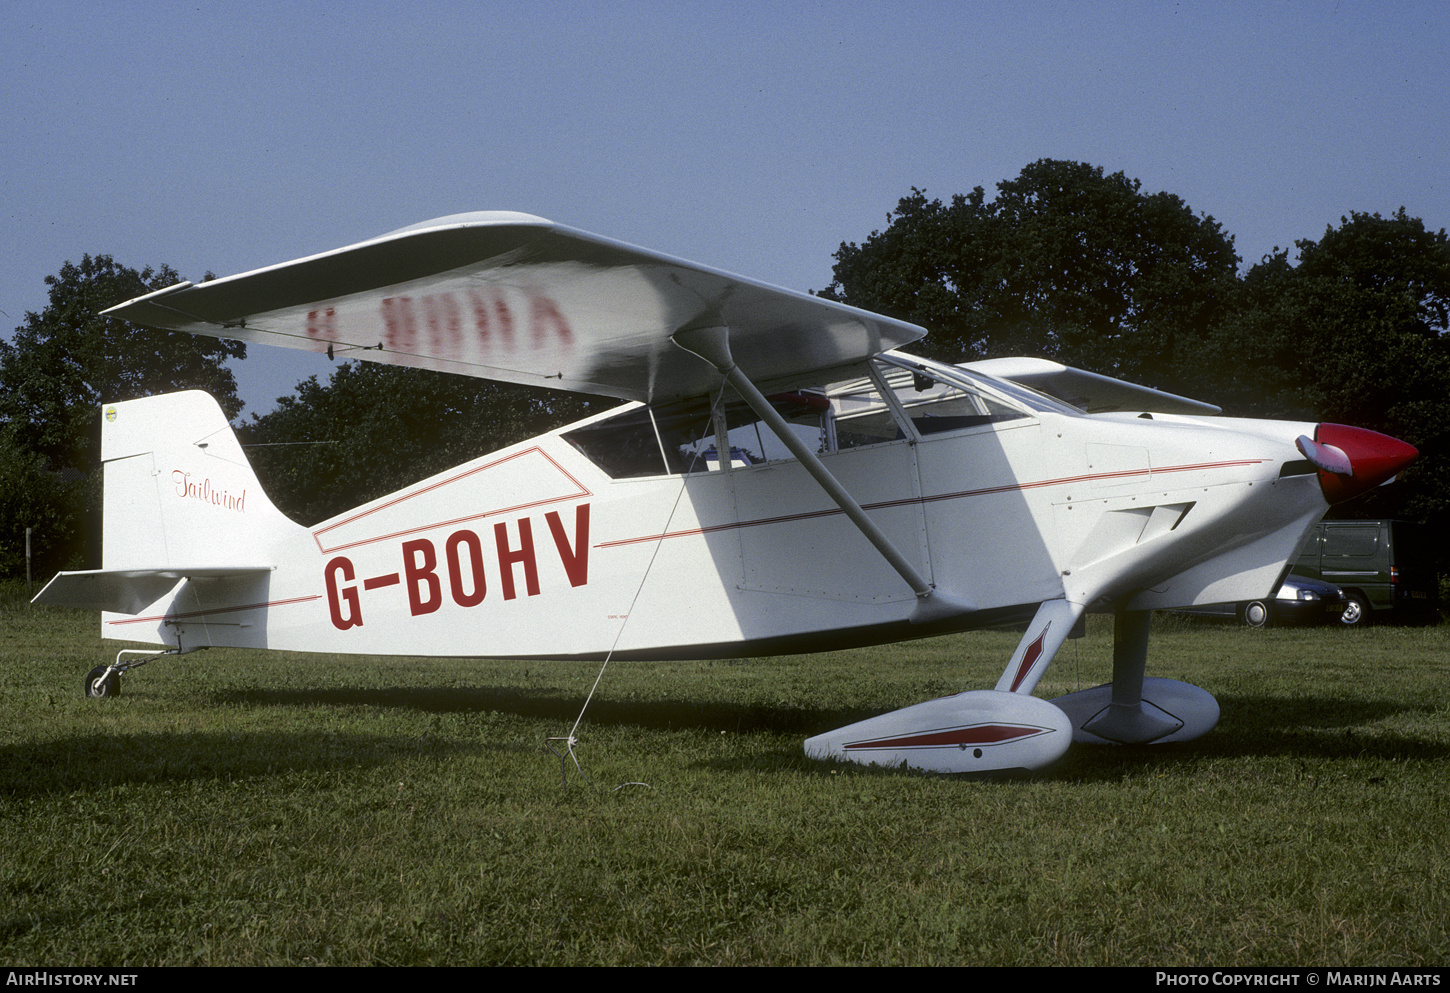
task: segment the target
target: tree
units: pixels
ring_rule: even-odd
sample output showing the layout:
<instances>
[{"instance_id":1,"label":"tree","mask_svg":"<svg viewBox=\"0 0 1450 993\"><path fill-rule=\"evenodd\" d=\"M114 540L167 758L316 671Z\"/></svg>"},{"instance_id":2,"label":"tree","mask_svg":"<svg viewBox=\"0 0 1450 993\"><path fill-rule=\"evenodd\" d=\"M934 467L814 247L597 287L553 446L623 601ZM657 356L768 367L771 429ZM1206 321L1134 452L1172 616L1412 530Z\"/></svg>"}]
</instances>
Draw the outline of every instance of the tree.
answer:
<instances>
[{"instance_id":1,"label":"tree","mask_svg":"<svg viewBox=\"0 0 1450 993\"><path fill-rule=\"evenodd\" d=\"M1310 416L1337 419L1383 430L1397 420L1391 413L1410 399L1437 395L1435 384L1443 375L1450 328L1450 249L1445 232L1427 232L1421 220L1408 217L1403 208L1389 218L1355 212L1317 241L1298 240L1299 265L1290 265L1287 251L1279 250L1251 268L1244 278L1239 305L1214 336L1212 361L1234 410L1258 416Z\"/></svg>"},{"instance_id":2,"label":"tree","mask_svg":"<svg viewBox=\"0 0 1450 993\"><path fill-rule=\"evenodd\" d=\"M0 427L0 576L24 576L26 571L27 528L34 531L30 542L34 577L47 579L51 572L81 563L73 560L81 536L87 487L85 478L48 470L43 458L18 444L9 431Z\"/></svg>"},{"instance_id":3,"label":"tree","mask_svg":"<svg viewBox=\"0 0 1450 993\"><path fill-rule=\"evenodd\" d=\"M245 357L245 344L146 329L98 314L116 303L180 281L171 268L137 270L116 264L109 256L85 256L78 266L67 261L58 274L47 278L50 302L42 313L29 312L9 343L0 340L0 492L0 568L10 574L22 566L24 528L36 528L35 543L43 555L45 568L80 567L86 563L87 538L98 523L100 404L182 389L204 389L217 396L231 417L243 408L225 360ZM99 541L88 542L98 555Z\"/></svg>"},{"instance_id":4,"label":"tree","mask_svg":"<svg viewBox=\"0 0 1450 993\"><path fill-rule=\"evenodd\" d=\"M1244 278L1239 305L1206 344L1202 365L1211 379L1213 398L1234 414L1350 423L1400 437L1421 449L1421 458L1406 475L1406 483L1353 506L1355 516L1406 516L1421 520L1437 518L1450 509L1450 472L1445 453L1445 424L1450 421L1450 242L1445 231L1431 232L1402 208L1390 217L1354 212L1319 240L1297 240L1298 264L1291 266L1287 251L1277 251L1250 269Z\"/></svg>"},{"instance_id":5,"label":"tree","mask_svg":"<svg viewBox=\"0 0 1450 993\"><path fill-rule=\"evenodd\" d=\"M42 455L50 468L90 472L98 461L99 405L182 389L203 389L215 395L230 418L237 416L242 408L232 373L224 364L228 358L245 358L244 343L142 328L114 318L100 317L100 311L125 300L180 281L171 267L138 270L116 264L110 256L84 256L79 266L67 261L56 276L48 276L49 304L42 313L29 312L10 343L0 342L0 422L8 426L23 449Z\"/></svg>"},{"instance_id":6,"label":"tree","mask_svg":"<svg viewBox=\"0 0 1450 993\"><path fill-rule=\"evenodd\" d=\"M494 383L468 377L372 363L343 362L324 385L313 376L299 384L292 396L280 398L276 410L253 419L242 434L250 458L268 495L283 512L305 523L315 523L476 457L543 432L591 412L596 401L580 396Z\"/></svg>"},{"instance_id":7,"label":"tree","mask_svg":"<svg viewBox=\"0 0 1450 993\"><path fill-rule=\"evenodd\" d=\"M1234 297L1238 260L1232 240L1211 217L1195 215L1178 197L1167 193L1143 195L1138 181L1082 163L1042 160L1028 165L1016 179L998 183L996 199L987 203L982 187L945 205L915 188L888 217L887 229L873 233L863 245L843 244L836 254L835 279L821 295L922 324L933 332L922 350L949 361L1017 354L1043 355L1096 371L1179 391L1191 380L1181 358L1219 320Z\"/></svg>"}]
</instances>

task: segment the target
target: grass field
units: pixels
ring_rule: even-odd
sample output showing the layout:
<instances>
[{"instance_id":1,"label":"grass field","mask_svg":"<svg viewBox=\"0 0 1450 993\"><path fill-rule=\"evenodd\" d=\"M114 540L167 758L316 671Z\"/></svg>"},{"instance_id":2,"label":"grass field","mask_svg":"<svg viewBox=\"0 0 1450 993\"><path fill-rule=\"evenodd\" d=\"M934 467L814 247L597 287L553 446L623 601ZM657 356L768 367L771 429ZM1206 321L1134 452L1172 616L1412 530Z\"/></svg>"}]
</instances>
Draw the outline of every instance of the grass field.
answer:
<instances>
[{"instance_id":1,"label":"grass field","mask_svg":"<svg viewBox=\"0 0 1450 993\"><path fill-rule=\"evenodd\" d=\"M363 659L212 650L154 664L129 676L119 699L83 699L82 677L120 646L101 642L93 613L29 607L19 586L0 589L0 963L34 965L796 964L1443 965L1450 961L1450 715L1445 698L1450 629L1254 630L1167 621L1155 627L1149 673L1191 680L1216 694L1224 710L1219 728L1198 742L1141 749L1074 747L1057 767L1032 779L981 781L808 762L800 749L805 736L902 705L995 682L1017 636L989 632L844 653L759 660L611 665L579 735L586 780L546 750L546 738L567 732L598 669L592 664ZM1066 645L1037 693L1049 696L1105 681L1110 670L1111 622L1094 617L1087 638Z\"/></svg>"}]
</instances>

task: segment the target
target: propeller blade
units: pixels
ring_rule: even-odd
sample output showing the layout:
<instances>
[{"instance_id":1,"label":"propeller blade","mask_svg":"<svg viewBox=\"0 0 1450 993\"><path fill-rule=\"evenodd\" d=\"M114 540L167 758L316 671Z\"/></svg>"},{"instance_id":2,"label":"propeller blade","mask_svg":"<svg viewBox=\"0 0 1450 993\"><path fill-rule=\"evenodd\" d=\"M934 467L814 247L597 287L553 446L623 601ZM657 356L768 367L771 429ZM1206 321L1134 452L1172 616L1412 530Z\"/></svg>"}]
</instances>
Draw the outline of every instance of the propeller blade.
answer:
<instances>
[{"instance_id":1,"label":"propeller blade","mask_svg":"<svg viewBox=\"0 0 1450 993\"><path fill-rule=\"evenodd\" d=\"M1349 476L1353 474L1353 467L1349 458L1343 450L1327 444L1322 445L1314 441L1307 436L1301 435L1296 440L1296 448L1318 469L1338 475Z\"/></svg>"}]
</instances>

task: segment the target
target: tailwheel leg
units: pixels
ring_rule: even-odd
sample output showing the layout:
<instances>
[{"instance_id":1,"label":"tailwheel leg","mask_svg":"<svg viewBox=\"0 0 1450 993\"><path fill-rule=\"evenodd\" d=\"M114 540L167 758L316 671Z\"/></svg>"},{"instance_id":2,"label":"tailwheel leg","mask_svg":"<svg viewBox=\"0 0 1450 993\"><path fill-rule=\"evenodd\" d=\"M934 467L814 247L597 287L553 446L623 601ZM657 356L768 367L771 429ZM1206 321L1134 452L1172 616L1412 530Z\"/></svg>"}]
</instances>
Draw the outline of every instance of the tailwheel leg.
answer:
<instances>
[{"instance_id":1,"label":"tailwheel leg","mask_svg":"<svg viewBox=\"0 0 1450 993\"><path fill-rule=\"evenodd\" d=\"M121 675L161 657L183 654L181 648L158 651L127 649L119 651L114 662L108 665L95 667L88 673L84 685L85 696L92 698L105 698L119 696L121 692ZM126 655L141 655L146 657L128 662L123 660Z\"/></svg>"},{"instance_id":2,"label":"tailwheel leg","mask_svg":"<svg viewBox=\"0 0 1450 993\"><path fill-rule=\"evenodd\" d=\"M1196 686L1174 680L1145 676L1147 649L1151 617L1150 611L1118 611L1115 616L1113 682L1051 700L1069 716L1074 729L1073 740L1082 743L1141 744L1191 740L1209 732L1219 720L1219 706L1210 693Z\"/></svg>"}]
</instances>

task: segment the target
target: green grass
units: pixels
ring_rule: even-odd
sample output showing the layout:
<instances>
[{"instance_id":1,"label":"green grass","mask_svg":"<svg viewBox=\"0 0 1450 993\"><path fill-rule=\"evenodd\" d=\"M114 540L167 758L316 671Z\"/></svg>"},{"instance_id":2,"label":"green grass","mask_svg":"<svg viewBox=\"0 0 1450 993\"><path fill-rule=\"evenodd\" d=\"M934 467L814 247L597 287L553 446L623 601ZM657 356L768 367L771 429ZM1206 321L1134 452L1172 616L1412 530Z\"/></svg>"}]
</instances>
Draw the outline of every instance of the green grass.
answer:
<instances>
[{"instance_id":1,"label":"green grass","mask_svg":"<svg viewBox=\"0 0 1450 993\"><path fill-rule=\"evenodd\" d=\"M211 650L153 664L129 676L119 699L83 699L82 676L120 646L99 641L94 614L30 607L13 586L0 594L0 962L67 965L470 964L1215 964L1443 965L1450 960L1450 796L1445 629L1259 631L1168 621L1155 627L1149 672L1193 681L1216 694L1224 710L1219 728L1198 742L1142 749L1074 747L1057 767L1029 780L983 781L811 762L800 751L803 737L877 712L995 681L1017 637L988 632L836 654L759 660L612 664L581 728L578 754L589 781L546 750L546 738L567 732L598 669L592 664L366 659ZM1064 647L1038 694L1049 696L1102 682L1110 672L1111 624L1094 617L1087 638Z\"/></svg>"}]
</instances>

